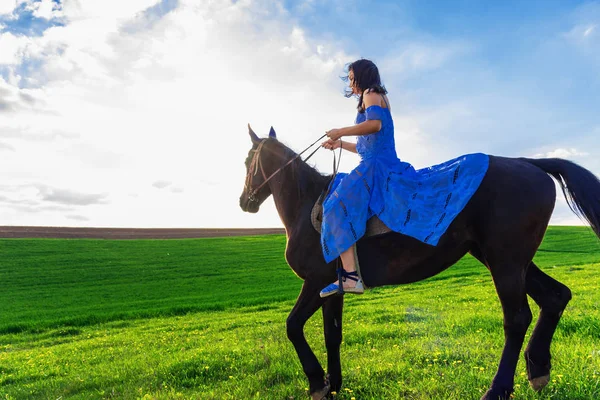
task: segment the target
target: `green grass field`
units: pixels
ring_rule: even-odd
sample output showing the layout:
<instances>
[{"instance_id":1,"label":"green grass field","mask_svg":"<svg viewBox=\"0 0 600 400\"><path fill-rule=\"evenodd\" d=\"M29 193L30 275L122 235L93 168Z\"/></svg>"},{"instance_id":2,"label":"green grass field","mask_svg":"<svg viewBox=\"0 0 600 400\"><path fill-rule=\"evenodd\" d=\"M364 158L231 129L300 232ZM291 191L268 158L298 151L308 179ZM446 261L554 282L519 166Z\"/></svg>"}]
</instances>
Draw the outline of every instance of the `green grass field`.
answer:
<instances>
[{"instance_id":1,"label":"green grass field","mask_svg":"<svg viewBox=\"0 0 600 400\"><path fill-rule=\"evenodd\" d=\"M175 240L143 240L137 241L20 239L0 240L0 399L308 399L306 379L285 331L285 321L302 283L287 266L283 257L285 237L273 236ZM430 280L409 285L375 289L360 297L346 297L342 351L344 384L338 399L478 399L489 385L496 369L503 343L502 312L488 271L468 256L455 266ZM535 260L547 272L570 287L574 296L558 327L552 349L554 367L550 385L539 396L528 387L523 360L517 368L515 399L600 399L600 243L588 228L552 227ZM326 359L320 312L309 321L304 332L323 365ZM530 301L534 315L538 308Z\"/></svg>"}]
</instances>

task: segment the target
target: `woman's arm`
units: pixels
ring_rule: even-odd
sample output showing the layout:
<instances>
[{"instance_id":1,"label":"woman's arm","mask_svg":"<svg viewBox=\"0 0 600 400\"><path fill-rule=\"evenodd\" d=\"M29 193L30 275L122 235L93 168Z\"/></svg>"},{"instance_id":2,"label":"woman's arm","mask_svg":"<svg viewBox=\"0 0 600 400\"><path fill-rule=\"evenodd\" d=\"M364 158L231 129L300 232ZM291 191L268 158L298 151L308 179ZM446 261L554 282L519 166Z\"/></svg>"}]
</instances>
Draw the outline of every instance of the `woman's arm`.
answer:
<instances>
[{"instance_id":1,"label":"woman's arm","mask_svg":"<svg viewBox=\"0 0 600 400\"><path fill-rule=\"evenodd\" d=\"M357 153L356 146L356 144L349 142L343 141L340 139L336 140L328 139L328 140L324 142L321 144L324 148L332 150L338 149L338 148L342 147L342 149L355 153Z\"/></svg>"},{"instance_id":2,"label":"woman's arm","mask_svg":"<svg viewBox=\"0 0 600 400\"><path fill-rule=\"evenodd\" d=\"M347 142L340 140L341 144L341 147L345 150L355 153L357 153L356 146L356 144L355 143Z\"/></svg>"}]
</instances>

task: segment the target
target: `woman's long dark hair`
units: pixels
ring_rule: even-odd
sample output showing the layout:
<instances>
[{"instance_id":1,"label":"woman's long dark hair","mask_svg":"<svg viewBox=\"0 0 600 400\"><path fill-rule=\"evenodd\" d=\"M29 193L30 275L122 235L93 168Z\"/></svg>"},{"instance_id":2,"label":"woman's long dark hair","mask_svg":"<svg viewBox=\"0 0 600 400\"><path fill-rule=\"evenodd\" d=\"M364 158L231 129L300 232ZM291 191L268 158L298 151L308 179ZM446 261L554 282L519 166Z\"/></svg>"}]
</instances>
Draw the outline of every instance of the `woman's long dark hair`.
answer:
<instances>
[{"instance_id":1,"label":"woman's long dark hair","mask_svg":"<svg viewBox=\"0 0 600 400\"><path fill-rule=\"evenodd\" d=\"M388 93L384 85L382 85L378 69L376 65L371 61L367 59L360 59L351 63L347 64L346 69L347 75L341 78L348 83L349 79L348 73L353 70L354 78L354 82L361 92L357 108L360 112L364 112L363 103L363 96L365 91L368 90L384 95ZM345 96L349 97L353 96L352 88L349 87L345 89Z\"/></svg>"}]
</instances>

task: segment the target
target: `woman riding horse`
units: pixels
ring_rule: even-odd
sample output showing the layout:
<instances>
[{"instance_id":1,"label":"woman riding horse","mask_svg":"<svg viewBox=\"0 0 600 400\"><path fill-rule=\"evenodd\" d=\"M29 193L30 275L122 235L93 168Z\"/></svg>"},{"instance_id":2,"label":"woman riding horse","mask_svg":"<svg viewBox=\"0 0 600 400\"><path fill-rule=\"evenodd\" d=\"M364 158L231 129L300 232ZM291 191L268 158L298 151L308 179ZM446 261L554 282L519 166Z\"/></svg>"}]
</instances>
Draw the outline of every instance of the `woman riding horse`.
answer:
<instances>
[{"instance_id":1,"label":"woman riding horse","mask_svg":"<svg viewBox=\"0 0 600 400\"><path fill-rule=\"evenodd\" d=\"M349 69L350 82L361 95L356 127L330 131L330 139L323 146L354 149L352 145L337 140L342 134L359 135L355 149L362 158L359 166L351 174L338 176L333 182L301 160L300 156L279 141L272 128L268 138L260 138L249 128L252 145L246 160L246 179L240 199L241 210L257 213L262 203L271 195L286 230L286 261L304 284L286 322L287 335L294 347L309 383L309 391L313 400L322 400L343 387L340 348L342 337L343 296L319 297L318 292L336 278L334 259L340 255L351 260L343 265L350 271L353 267L352 247L355 241L364 285L370 287L405 284L429 278L449 268L469 252L489 270L502 307L505 343L495 377L482 400L509 400L514 389L514 378L518 360L532 316L527 297L531 297L540 308L539 317L524 352L528 378L534 390L540 390L550 382L551 362L550 345L558 323L571 297L569 288L549 276L532 261L542 241L556 201L555 185L548 173L558 181L572 210L589 223L596 234L600 238L600 182L594 174L573 162L556 158L546 159L511 158L480 154L467 155L436 166L416 171L410 165L397 160L393 137L393 125L385 92L378 79L363 81L362 71L368 70L376 77L374 66L366 60L360 60ZM327 374L307 341L303 331L306 321L322 307L327 360ZM320 235L311 224L311 210L328 185L333 190L324 204L324 235ZM378 216L392 231L383 235L364 237L364 222L371 216Z\"/></svg>"},{"instance_id":2,"label":"woman riding horse","mask_svg":"<svg viewBox=\"0 0 600 400\"><path fill-rule=\"evenodd\" d=\"M364 285L356 270L355 243L364 235L367 220L375 215L392 230L414 237L430 244L435 244L477 189L487 169L488 157L482 154L469 155L422 171L415 171L411 165L398 159L395 148L394 127L387 92L381 81L377 66L371 60L361 59L349 64L347 80L350 84L346 96L359 96L355 125L327 131L328 140L321 145L332 150L339 148L361 155L361 163L349 174L338 174L332 185L331 193L324 202L321 244L325 260L330 262L340 257L344 268L338 273L342 278L342 289L338 279L320 292L320 297L327 297L337 293L364 293ZM347 136L358 136L356 144L340 140Z\"/></svg>"}]
</instances>

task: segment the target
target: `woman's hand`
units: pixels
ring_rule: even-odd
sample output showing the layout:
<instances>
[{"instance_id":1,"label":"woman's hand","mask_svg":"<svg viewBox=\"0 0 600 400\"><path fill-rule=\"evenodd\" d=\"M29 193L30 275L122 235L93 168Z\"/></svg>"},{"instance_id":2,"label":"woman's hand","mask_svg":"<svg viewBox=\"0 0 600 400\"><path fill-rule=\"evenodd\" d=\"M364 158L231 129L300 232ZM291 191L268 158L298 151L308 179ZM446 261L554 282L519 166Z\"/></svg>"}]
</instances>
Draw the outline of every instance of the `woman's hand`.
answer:
<instances>
[{"instance_id":1,"label":"woman's hand","mask_svg":"<svg viewBox=\"0 0 600 400\"><path fill-rule=\"evenodd\" d=\"M321 146L325 148L330 150L334 150L340 148L342 144L342 141L340 140L336 140L328 139L328 140L322 143Z\"/></svg>"},{"instance_id":2,"label":"woman's hand","mask_svg":"<svg viewBox=\"0 0 600 400\"><path fill-rule=\"evenodd\" d=\"M330 140L336 141L342 137L342 130L340 129L332 129L326 132L326 133Z\"/></svg>"}]
</instances>

